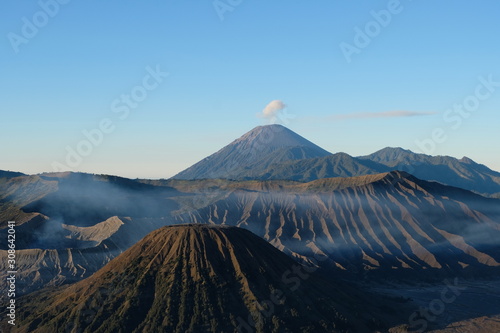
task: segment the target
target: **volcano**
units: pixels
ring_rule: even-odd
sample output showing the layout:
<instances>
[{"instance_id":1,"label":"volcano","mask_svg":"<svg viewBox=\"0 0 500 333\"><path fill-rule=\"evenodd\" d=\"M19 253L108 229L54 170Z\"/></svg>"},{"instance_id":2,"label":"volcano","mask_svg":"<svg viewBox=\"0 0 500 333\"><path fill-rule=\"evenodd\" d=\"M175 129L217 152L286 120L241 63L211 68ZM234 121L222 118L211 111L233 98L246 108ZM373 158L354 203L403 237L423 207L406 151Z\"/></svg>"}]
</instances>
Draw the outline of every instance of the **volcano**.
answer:
<instances>
[{"instance_id":1,"label":"volcano","mask_svg":"<svg viewBox=\"0 0 500 333\"><path fill-rule=\"evenodd\" d=\"M256 127L220 150L197 163L173 177L175 179L213 179L217 178L230 179L250 179L253 177L259 177L270 165L282 162L329 156L330 153L299 135L285 127L280 125L269 125Z\"/></svg>"},{"instance_id":2,"label":"volcano","mask_svg":"<svg viewBox=\"0 0 500 333\"><path fill-rule=\"evenodd\" d=\"M313 268L301 265L259 237L242 228L205 225L176 225L161 228L153 232L86 280L57 291L46 289L20 299L19 310L20 326L18 332L56 332L71 331L94 332L329 332L358 332L373 331L367 325L376 325L378 321L368 314L365 301L347 286L322 277Z\"/></svg>"}]
</instances>

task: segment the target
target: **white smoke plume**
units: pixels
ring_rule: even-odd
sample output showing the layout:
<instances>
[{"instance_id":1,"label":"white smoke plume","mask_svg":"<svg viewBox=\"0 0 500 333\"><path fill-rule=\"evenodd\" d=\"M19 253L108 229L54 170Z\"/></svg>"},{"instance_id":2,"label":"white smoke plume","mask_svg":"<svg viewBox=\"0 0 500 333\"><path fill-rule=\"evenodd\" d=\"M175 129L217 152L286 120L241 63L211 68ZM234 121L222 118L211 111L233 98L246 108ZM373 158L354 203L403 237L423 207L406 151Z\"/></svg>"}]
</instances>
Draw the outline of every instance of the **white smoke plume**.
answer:
<instances>
[{"instance_id":1,"label":"white smoke plume","mask_svg":"<svg viewBox=\"0 0 500 333\"><path fill-rule=\"evenodd\" d=\"M276 117L280 111L286 108L286 104L283 101L279 100L272 100L262 111L262 112L258 114L259 117L268 119L272 119Z\"/></svg>"}]
</instances>

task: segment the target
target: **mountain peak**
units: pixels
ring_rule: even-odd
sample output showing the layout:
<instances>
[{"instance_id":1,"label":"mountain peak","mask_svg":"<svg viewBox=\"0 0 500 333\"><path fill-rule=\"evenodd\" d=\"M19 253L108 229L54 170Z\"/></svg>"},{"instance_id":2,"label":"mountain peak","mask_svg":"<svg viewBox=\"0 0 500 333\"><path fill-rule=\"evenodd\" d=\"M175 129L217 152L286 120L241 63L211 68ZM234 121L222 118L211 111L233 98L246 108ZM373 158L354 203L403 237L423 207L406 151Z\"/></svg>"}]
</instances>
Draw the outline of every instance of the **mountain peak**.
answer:
<instances>
[{"instance_id":1,"label":"mountain peak","mask_svg":"<svg viewBox=\"0 0 500 333\"><path fill-rule=\"evenodd\" d=\"M371 154L366 156L360 156L359 158L363 159L367 159L371 160L375 162L391 162L400 160L411 155L416 155L412 151L404 149L400 147L386 147Z\"/></svg>"},{"instance_id":2,"label":"mountain peak","mask_svg":"<svg viewBox=\"0 0 500 333\"><path fill-rule=\"evenodd\" d=\"M258 174L262 174L272 163L277 163L294 160L322 157L331 155L332 154L294 132L284 126L274 125L258 126L232 142L217 152L204 159L173 177L176 179L200 179L207 178L244 179L250 177L249 173Z\"/></svg>"},{"instance_id":3,"label":"mountain peak","mask_svg":"<svg viewBox=\"0 0 500 333\"><path fill-rule=\"evenodd\" d=\"M286 127L276 124L271 125L265 125L256 127L231 143L231 145L240 145L242 149L251 148L256 148L260 150L264 150L264 148L302 147L310 147L321 151L326 155L329 153Z\"/></svg>"},{"instance_id":4,"label":"mountain peak","mask_svg":"<svg viewBox=\"0 0 500 333\"><path fill-rule=\"evenodd\" d=\"M402 154L409 153L413 153L411 150L405 149L401 147L386 147L374 153L397 153Z\"/></svg>"},{"instance_id":5,"label":"mountain peak","mask_svg":"<svg viewBox=\"0 0 500 333\"><path fill-rule=\"evenodd\" d=\"M90 319L93 330L151 332L218 332L251 331L260 332L283 331L290 329L294 331L367 331L360 319L350 314L357 312L365 313L352 293L337 290L337 286L320 276L308 274L307 278L300 281L300 288L295 290L286 277L292 270L303 269L301 265L253 233L241 228L194 224L160 227L89 278L55 293L31 296L23 299L21 309L26 313L21 324L23 328L36 326L38 330L50 332L62 331L67 327L81 327L90 323L84 321ZM269 298L277 300L273 305L272 316L266 316L267 310L257 304L266 304Z\"/></svg>"},{"instance_id":6,"label":"mountain peak","mask_svg":"<svg viewBox=\"0 0 500 333\"><path fill-rule=\"evenodd\" d=\"M459 161L466 164L477 164L476 162L469 158L465 156L463 157L459 160Z\"/></svg>"}]
</instances>

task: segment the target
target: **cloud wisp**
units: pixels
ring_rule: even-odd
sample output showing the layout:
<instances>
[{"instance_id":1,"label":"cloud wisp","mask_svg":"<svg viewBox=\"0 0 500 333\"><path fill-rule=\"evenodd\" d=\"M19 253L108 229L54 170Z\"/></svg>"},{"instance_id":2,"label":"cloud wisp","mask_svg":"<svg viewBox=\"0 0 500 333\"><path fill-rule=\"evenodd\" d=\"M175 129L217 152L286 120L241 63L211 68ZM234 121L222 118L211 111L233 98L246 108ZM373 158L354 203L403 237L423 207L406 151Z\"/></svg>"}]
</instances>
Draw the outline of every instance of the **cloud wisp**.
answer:
<instances>
[{"instance_id":1,"label":"cloud wisp","mask_svg":"<svg viewBox=\"0 0 500 333\"><path fill-rule=\"evenodd\" d=\"M438 112L423 112L413 111L398 110L394 111L372 112L364 112L345 114L336 115L329 117L334 120L353 119L360 119L383 118L399 118L410 117L427 116L436 115Z\"/></svg>"},{"instance_id":2,"label":"cloud wisp","mask_svg":"<svg viewBox=\"0 0 500 333\"><path fill-rule=\"evenodd\" d=\"M283 101L279 100L274 100L267 104L267 106L261 111L263 112L258 113L258 117L262 118L271 119L275 118L278 114L278 113L286 108L286 105Z\"/></svg>"}]
</instances>

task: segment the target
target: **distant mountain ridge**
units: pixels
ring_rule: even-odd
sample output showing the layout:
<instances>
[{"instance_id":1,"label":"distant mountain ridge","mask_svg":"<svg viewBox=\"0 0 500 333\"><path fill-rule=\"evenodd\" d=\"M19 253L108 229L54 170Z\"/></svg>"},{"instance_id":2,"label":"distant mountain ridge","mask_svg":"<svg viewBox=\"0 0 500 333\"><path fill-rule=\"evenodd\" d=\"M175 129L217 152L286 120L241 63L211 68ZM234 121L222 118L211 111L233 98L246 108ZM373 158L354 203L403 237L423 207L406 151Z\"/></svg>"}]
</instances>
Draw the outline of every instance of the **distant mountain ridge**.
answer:
<instances>
[{"instance_id":1,"label":"distant mountain ridge","mask_svg":"<svg viewBox=\"0 0 500 333\"><path fill-rule=\"evenodd\" d=\"M341 177L350 177L374 174L390 171L392 169L380 164L358 159L345 153L336 153L324 157L298 160L288 161L270 165L260 177L260 179L271 180L291 180L305 182L326 178Z\"/></svg>"},{"instance_id":2,"label":"distant mountain ridge","mask_svg":"<svg viewBox=\"0 0 500 333\"><path fill-rule=\"evenodd\" d=\"M360 160L376 162L385 166L392 170L403 170L408 172L421 179L433 181L437 181L441 183L474 191L483 194L494 194L500 192L500 172L493 171L484 165L476 163L472 159L465 157L458 159L448 156L432 156L424 154L419 154L399 148L385 148L370 155L357 157Z\"/></svg>"},{"instance_id":3,"label":"distant mountain ridge","mask_svg":"<svg viewBox=\"0 0 500 333\"><path fill-rule=\"evenodd\" d=\"M414 154L412 151L408 150L398 147L386 147L372 154L365 156L359 156L358 159L370 160L374 162L381 163L383 164L401 160Z\"/></svg>"},{"instance_id":4,"label":"distant mountain ridge","mask_svg":"<svg viewBox=\"0 0 500 333\"><path fill-rule=\"evenodd\" d=\"M433 156L417 153L398 147L388 147L366 156L353 157L345 153L332 154L321 148L281 125L268 125L255 128L219 151L204 159L173 177L173 179L182 179L191 180L200 179L269 180L292 180L304 182L331 177L349 177L381 173L397 170L406 171L423 180L435 181L488 195L500 194L500 173L492 170L466 157L459 159L447 156Z\"/></svg>"},{"instance_id":5,"label":"distant mountain ridge","mask_svg":"<svg viewBox=\"0 0 500 333\"><path fill-rule=\"evenodd\" d=\"M16 172L0 170L0 178L12 178L21 176L25 176L26 175L20 172Z\"/></svg>"}]
</instances>

